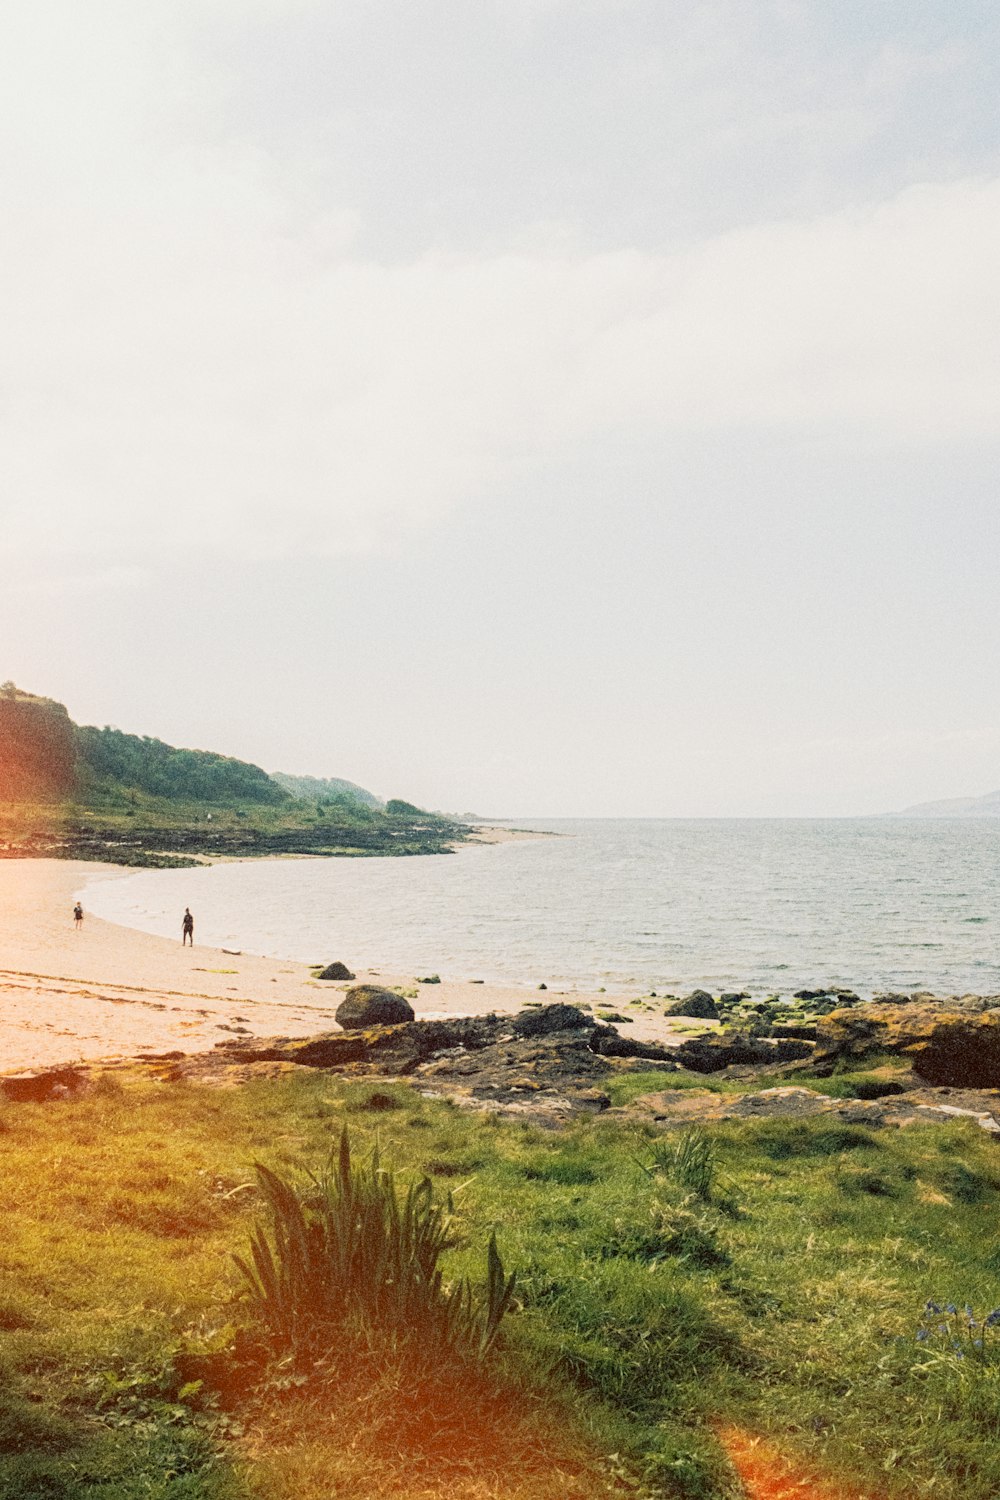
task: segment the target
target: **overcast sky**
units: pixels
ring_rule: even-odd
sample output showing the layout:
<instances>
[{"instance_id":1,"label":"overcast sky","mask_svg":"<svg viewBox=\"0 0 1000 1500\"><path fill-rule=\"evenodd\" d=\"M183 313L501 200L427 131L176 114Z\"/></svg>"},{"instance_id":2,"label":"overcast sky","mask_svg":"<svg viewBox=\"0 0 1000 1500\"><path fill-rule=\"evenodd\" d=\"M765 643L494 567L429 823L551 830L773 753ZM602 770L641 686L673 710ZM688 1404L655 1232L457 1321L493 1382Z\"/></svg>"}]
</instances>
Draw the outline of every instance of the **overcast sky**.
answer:
<instances>
[{"instance_id":1,"label":"overcast sky","mask_svg":"<svg viewBox=\"0 0 1000 1500\"><path fill-rule=\"evenodd\" d=\"M1000 444L1000 10L988 0L418 0L25 0L5 10L0 58L0 507L0 676L64 700L75 718L243 756L271 769L337 775L435 807L500 815L821 815L871 812L1000 787Z\"/></svg>"}]
</instances>

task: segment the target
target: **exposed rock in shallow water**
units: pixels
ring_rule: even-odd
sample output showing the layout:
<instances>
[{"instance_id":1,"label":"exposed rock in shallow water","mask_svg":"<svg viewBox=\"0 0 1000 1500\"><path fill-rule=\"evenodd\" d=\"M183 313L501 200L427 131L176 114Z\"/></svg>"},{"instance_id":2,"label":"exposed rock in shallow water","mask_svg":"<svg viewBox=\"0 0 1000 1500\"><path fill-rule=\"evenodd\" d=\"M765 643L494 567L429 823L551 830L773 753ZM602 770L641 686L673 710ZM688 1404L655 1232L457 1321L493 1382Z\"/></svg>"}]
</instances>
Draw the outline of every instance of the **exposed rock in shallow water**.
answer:
<instances>
[{"instance_id":1,"label":"exposed rock in shallow water","mask_svg":"<svg viewBox=\"0 0 1000 1500\"><path fill-rule=\"evenodd\" d=\"M335 1017L339 1025L346 1029L355 1030L378 1025L391 1025L414 1020L415 1012L407 1000L395 992L376 985L359 985L348 991L344 1000L336 1010Z\"/></svg>"}]
</instances>

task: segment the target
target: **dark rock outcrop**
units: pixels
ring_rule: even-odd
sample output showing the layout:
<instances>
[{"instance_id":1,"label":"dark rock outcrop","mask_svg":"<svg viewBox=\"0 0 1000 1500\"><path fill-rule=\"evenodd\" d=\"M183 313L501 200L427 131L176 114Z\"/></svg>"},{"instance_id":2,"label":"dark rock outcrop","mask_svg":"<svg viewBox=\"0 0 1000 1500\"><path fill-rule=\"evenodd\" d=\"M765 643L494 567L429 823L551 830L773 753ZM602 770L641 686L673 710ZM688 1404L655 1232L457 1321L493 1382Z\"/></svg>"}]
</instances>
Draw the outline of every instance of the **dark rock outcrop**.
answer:
<instances>
[{"instance_id":1,"label":"dark rock outcrop","mask_svg":"<svg viewBox=\"0 0 1000 1500\"><path fill-rule=\"evenodd\" d=\"M13 1074L0 1077L0 1095L13 1102L43 1102L72 1096L87 1086L87 1076L83 1071L70 1067L62 1067Z\"/></svg>"},{"instance_id":2,"label":"dark rock outcrop","mask_svg":"<svg viewBox=\"0 0 1000 1500\"><path fill-rule=\"evenodd\" d=\"M495 1043L481 1050L450 1049L434 1057L418 1069L421 1081L444 1092L464 1094L469 1100L498 1107L530 1104L537 1109L563 1111L568 1108L605 1109L609 1101L599 1086L612 1071L613 1066L590 1049L586 1032L578 1028L519 1038L504 1032Z\"/></svg>"},{"instance_id":3,"label":"dark rock outcrop","mask_svg":"<svg viewBox=\"0 0 1000 1500\"><path fill-rule=\"evenodd\" d=\"M504 1017L488 1016L444 1021L412 1021L391 1025L380 1025L343 1032L322 1033L308 1038L277 1038L219 1043L215 1051L235 1063L275 1062L357 1073L375 1072L400 1075L410 1074L423 1062L437 1054L456 1049L480 1050L491 1045L510 1023Z\"/></svg>"},{"instance_id":4,"label":"dark rock outcrop","mask_svg":"<svg viewBox=\"0 0 1000 1500\"><path fill-rule=\"evenodd\" d=\"M953 1010L910 1002L896 1006L882 1001L844 1011L836 1011L818 1023L817 1067L830 1066L841 1056L858 1057L881 1051L907 1056L917 1074L932 1085L965 1088L1000 1088L1000 1011L969 1008Z\"/></svg>"},{"instance_id":5,"label":"dark rock outcrop","mask_svg":"<svg viewBox=\"0 0 1000 1500\"><path fill-rule=\"evenodd\" d=\"M601 1056L610 1057L645 1059L669 1069L676 1069L677 1048L670 1048L658 1044L642 1042L634 1038L622 1036L611 1025L597 1025L593 1027L589 1043L591 1050Z\"/></svg>"},{"instance_id":6,"label":"dark rock outcrop","mask_svg":"<svg viewBox=\"0 0 1000 1500\"><path fill-rule=\"evenodd\" d=\"M719 1010L711 994L699 988L686 998L674 1002L665 1008L664 1014L668 1016L684 1016L700 1019L719 1020Z\"/></svg>"},{"instance_id":7,"label":"dark rock outcrop","mask_svg":"<svg viewBox=\"0 0 1000 1500\"><path fill-rule=\"evenodd\" d=\"M337 961L330 964L315 976L320 980L328 981L347 980L352 980L356 977L342 962Z\"/></svg>"},{"instance_id":8,"label":"dark rock outcrop","mask_svg":"<svg viewBox=\"0 0 1000 1500\"><path fill-rule=\"evenodd\" d=\"M796 1022L788 1023L775 1021L770 1024L769 1031L770 1036L774 1038L789 1038L806 1041L816 1041L818 1036L818 1027L816 1023L802 1023Z\"/></svg>"},{"instance_id":9,"label":"dark rock outcrop","mask_svg":"<svg viewBox=\"0 0 1000 1500\"><path fill-rule=\"evenodd\" d=\"M696 1072L711 1073L733 1065L776 1065L811 1057L813 1053L813 1045L808 1041L793 1039L773 1039L742 1034L727 1034L709 1033L687 1039L670 1054L680 1066Z\"/></svg>"},{"instance_id":10,"label":"dark rock outcrop","mask_svg":"<svg viewBox=\"0 0 1000 1500\"><path fill-rule=\"evenodd\" d=\"M368 1027L392 1025L415 1020L415 1012L407 1000L395 992L375 985L359 985L349 990L334 1014L338 1024L346 1030L362 1030Z\"/></svg>"},{"instance_id":11,"label":"dark rock outcrop","mask_svg":"<svg viewBox=\"0 0 1000 1500\"><path fill-rule=\"evenodd\" d=\"M662 1069L674 1069L674 1050L621 1037L612 1027L595 1024L577 1008L557 1003L540 1012L526 1011L515 1017L494 1015L374 1026L298 1039L282 1038L225 1041L215 1049L214 1064L241 1070L261 1065L299 1065L336 1070L352 1076L406 1076L452 1097L481 1108L529 1109L540 1116L553 1116L576 1110L599 1111L609 1107L610 1099L601 1085L617 1066L607 1059L642 1059Z\"/></svg>"},{"instance_id":12,"label":"dark rock outcrop","mask_svg":"<svg viewBox=\"0 0 1000 1500\"><path fill-rule=\"evenodd\" d=\"M564 1003L556 1002L537 1009L525 1009L513 1018L512 1029L516 1035L523 1037L545 1035L560 1031L575 1030L594 1026L589 1017L577 1007Z\"/></svg>"}]
</instances>

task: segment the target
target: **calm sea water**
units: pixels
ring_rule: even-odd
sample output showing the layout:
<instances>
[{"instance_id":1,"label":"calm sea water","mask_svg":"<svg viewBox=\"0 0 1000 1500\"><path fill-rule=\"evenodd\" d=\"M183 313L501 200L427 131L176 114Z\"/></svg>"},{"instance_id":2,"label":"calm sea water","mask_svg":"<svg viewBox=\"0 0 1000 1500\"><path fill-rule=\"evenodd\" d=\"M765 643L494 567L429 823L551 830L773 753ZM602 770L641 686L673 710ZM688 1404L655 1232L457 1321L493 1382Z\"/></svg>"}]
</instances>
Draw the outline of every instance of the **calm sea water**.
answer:
<instances>
[{"instance_id":1,"label":"calm sea water","mask_svg":"<svg viewBox=\"0 0 1000 1500\"><path fill-rule=\"evenodd\" d=\"M337 960L394 973L494 980L533 986L684 993L695 987L787 993L804 986L848 985L863 993L883 988L1000 993L1000 820L586 820L532 824L558 836L465 849L452 856L247 862L180 871L146 871L88 888L85 903L96 915L153 933L178 936L184 905L195 911L198 942L309 962Z\"/></svg>"}]
</instances>

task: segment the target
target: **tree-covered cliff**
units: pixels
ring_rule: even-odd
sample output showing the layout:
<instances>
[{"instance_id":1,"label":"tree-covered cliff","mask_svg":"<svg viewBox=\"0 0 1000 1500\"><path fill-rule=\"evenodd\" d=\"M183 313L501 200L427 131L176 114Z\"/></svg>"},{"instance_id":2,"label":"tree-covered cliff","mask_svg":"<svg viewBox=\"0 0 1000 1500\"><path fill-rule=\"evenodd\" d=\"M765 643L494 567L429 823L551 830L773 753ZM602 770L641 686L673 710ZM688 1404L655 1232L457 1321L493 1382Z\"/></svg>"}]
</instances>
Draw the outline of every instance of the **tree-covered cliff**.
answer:
<instances>
[{"instance_id":1,"label":"tree-covered cliff","mask_svg":"<svg viewBox=\"0 0 1000 1500\"><path fill-rule=\"evenodd\" d=\"M82 792L112 783L166 799L223 805L250 804L279 805L289 800L289 794L258 766L212 752L176 748L154 738L125 733L115 728L76 727L78 779Z\"/></svg>"}]
</instances>

